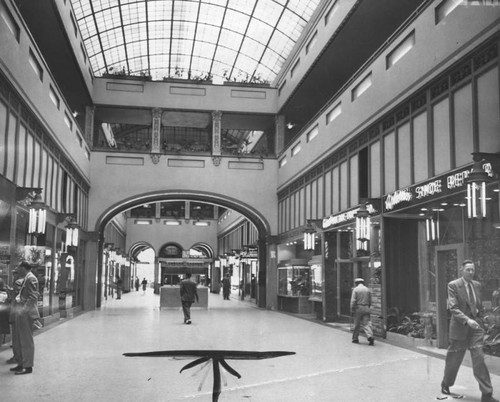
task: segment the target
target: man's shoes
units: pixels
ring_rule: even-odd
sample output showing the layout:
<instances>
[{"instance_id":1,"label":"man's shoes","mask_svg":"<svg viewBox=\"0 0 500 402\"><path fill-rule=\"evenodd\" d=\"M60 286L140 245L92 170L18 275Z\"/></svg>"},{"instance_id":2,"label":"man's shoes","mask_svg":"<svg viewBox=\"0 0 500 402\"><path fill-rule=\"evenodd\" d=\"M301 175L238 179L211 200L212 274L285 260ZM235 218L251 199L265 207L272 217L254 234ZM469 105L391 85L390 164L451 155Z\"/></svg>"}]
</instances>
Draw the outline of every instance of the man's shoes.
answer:
<instances>
[{"instance_id":1,"label":"man's shoes","mask_svg":"<svg viewBox=\"0 0 500 402\"><path fill-rule=\"evenodd\" d=\"M441 393L446 395L450 395L451 393L449 387L450 386L445 385L442 381L441 386Z\"/></svg>"},{"instance_id":2,"label":"man's shoes","mask_svg":"<svg viewBox=\"0 0 500 402\"><path fill-rule=\"evenodd\" d=\"M188 324L191 324L191 320L187 320L186 323L186 324L190 325Z\"/></svg>"},{"instance_id":3,"label":"man's shoes","mask_svg":"<svg viewBox=\"0 0 500 402\"><path fill-rule=\"evenodd\" d=\"M17 367L10 368L10 371L14 372L18 372L23 370L23 367L20 365L15 366Z\"/></svg>"},{"instance_id":4,"label":"man's shoes","mask_svg":"<svg viewBox=\"0 0 500 402\"><path fill-rule=\"evenodd\" d=\"M354 339L353 338L352 343L359 344L359 340L358 339Z\"/></svg>"},{"instance_id":5,"label":"man's shoes","mask_svg":"<svg viewBox=\"0 0 500 402\"><path fill-rule=\"evenodd\" d=\"M369 339L368 337L369 344L370 346L374 346L374 339L375 338L371 337Z\"/></svg>"},{"instance_id":6,"label":"man's shoes","mask_svg":"<svg viewBox=\"0 0 500 402\"><path fill-rule=\"evenodd\" d=\"M491 395L493 394L482 394L481 401L482 402L499 402L498 399L495 398Z\"/></svg>"},{"instance_id":7,"label":"man's shoes","mask_svg":"<svg viewBox=\"0 0 500 402\"><path fill-rule=\"evenodd\" d=\"M29 367L25 368L20 371L16 371L15 374L16 375L20 375L29 374L33 372L32 367Z\"/></svg>"},{"instance_id":8,"label":"man's shoes","mask_svg":"<svg viewBox=\"0 0 500 402\"><path fill-rule=\"evenodd\" d=\"M12 357L6 361L6 364L17 364L17 360L13 357Z\"/></svg>"}]
</instances>

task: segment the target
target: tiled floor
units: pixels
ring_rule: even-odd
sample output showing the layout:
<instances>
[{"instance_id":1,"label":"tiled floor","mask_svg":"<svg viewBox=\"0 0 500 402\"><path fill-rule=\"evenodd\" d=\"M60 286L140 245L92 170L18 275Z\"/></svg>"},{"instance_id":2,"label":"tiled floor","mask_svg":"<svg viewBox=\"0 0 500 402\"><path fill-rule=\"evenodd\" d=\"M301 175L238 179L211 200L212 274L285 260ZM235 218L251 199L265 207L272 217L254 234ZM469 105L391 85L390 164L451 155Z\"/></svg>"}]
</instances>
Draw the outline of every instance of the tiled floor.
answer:
<instances>
[{"instance_id":1,"label":"tiled floor","mask_svg":"<svg viewBox=\"0 0 500 402\"><path fill-rule=\"evenodd\" d=\"M125 294L121 300L109 299L99 311L87 312L40 333L35 337L36 351L34 372L30 375L16 376L9 372L10 366L4 363L11 355L11 350L3 348L0 354L0 401L79 401L212 401L212 365L195 367L180 373L181 368L195 358L183 360L161 357L124 357L123 352L142 352L162 350L194 350L293 351L295 355L265 360L228 360L229 365L242 375L240 380L223 370L223 386L219 401L429 401L436 400L444 365L443 359L379 342L372 348L363 339L359 345L350 343L350 334L344 330L275 312L262 310L235 299L224 301L220 295L210 295L209 310L194 309L192 313L193 325L184 325L181 310L159 310L159 297L149 289L145 296L142 291ZM480 394L470 368L463 366L453 391L463 393L468 401L480 401ZM500 377L492 374L493 385L500 395Z\"/></svg>"}]
</instances>

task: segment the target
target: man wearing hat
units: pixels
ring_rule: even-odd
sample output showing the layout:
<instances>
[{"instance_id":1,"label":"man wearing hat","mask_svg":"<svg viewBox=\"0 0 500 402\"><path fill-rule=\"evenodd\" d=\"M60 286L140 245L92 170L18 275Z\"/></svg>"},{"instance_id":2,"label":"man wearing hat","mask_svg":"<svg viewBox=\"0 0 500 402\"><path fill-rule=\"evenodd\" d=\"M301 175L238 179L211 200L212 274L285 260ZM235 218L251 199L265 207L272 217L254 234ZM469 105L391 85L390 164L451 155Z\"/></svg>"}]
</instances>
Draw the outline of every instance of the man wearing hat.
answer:
<instances>
[{"instance_id":1,"label":"man wearing hat","mask_svg":"<svg viewBox=\"0 0 500 402\"><path fill-rule=\"evenodd\" d=\"M10 370L17 374L30 374L32 371L34 356L33 321L40 317L38 311L37 305L38 297L38 281L35 275L31 271L31 266L27 261L22 261L17 268L20 278L23 278L19 292L15 297L14 319L15 331L14 335L19 348L19 355L16 357L18 361L18 365Z\"/></svg>"},{"instance_id":2,"label":"man wearing hat","mask_svg":"<svg viewBox=\"0 0 500 402\"><path fill-rule=\"evenodd\" d=\"M365 286L363 278L356 278L354 282L355 286L353 289L351 299L351 313L354 318L354 327L352 339L352 343L359 343L359 337L360 327L364 332L370 345L373 346L374 344L373 332L371 326L370 316L371 296L371 290Z\"/></svg>"}]
</instances>

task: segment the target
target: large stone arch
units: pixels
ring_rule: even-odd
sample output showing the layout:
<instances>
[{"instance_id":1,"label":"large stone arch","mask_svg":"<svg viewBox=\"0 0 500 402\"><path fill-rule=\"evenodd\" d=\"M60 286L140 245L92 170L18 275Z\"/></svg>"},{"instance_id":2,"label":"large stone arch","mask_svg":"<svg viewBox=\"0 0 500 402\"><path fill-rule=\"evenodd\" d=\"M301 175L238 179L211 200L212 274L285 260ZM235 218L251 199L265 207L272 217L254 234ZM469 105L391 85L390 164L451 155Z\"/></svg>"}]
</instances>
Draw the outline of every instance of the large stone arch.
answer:
<instances>
[{"instance_id":1,"label":"large stone arch","mask_svg":"<svg viewBox=\"0 0 500 402\"><path fill-rule=\"evenodd\" d=\"M259 285L261 298L258 302L259 307L265 307L272 308L273 306L266 305L267 293L267 277L266 273L269 265L268 258L268 240L271 235L271 225L267 218L256 209L247 203L229 196L210 192L189 190L160 190L139 194L133 195L107 206L95 221L94 229L99 239L96 252L97 258L95 262L96 270L98 281L95 291L94 299L96 307L100 307L101 301L101 285L100 281L102 276L103 235L105 226L118 214L134 207L147 203L165 201L184 200L210 203L228 208L240 213L253 223L257 229L259 236L259 265L261 276L259 279Z\"/></svg>"}]
</instances>

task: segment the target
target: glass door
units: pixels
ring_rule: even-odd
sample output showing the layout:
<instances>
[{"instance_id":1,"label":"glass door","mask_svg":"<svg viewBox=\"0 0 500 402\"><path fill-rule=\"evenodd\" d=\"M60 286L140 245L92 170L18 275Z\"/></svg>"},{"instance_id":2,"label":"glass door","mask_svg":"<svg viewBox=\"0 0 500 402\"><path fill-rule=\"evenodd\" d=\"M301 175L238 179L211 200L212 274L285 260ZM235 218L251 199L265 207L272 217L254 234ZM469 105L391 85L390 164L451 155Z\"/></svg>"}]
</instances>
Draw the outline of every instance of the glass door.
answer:
<instances>
[{"instance_id":1,"label":"glass door","mask_svg":"<svg viewBox=\"0 0 500 402\"><path fill-rule=\"evenodd\" d=\"M447 307L447 286L449 282L459 277L459 268L463 260L464 253L462 244L436 246L435 254L436 268L436 291L437 313L437 338L438 348L446 348L448 345L449 315Z\"/></svg>"},{"instance_id":2,"label":"glass door","mask_svg":"<svg viewBox=\"0 0 500 402\"><path fill-rule=\"evenodd\" d=\"M339 289L338 294L340 299L338 304L339 308L338 314L342 316L350 317L350 302L354 278L353 267L353 262L339 262L338 265L339 281L338 279Z\"/></svg>"}]
</instances>

